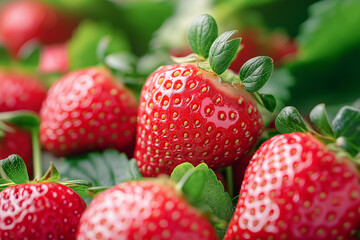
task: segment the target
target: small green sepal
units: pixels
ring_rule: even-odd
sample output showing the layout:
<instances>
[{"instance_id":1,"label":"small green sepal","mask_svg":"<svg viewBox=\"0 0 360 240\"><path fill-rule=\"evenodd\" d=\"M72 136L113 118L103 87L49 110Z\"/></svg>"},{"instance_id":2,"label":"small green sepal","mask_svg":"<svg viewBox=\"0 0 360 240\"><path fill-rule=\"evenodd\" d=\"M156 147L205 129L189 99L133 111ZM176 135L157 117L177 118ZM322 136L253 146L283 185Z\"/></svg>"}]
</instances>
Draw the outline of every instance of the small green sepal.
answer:
<instances>
[{"instance_id":1,"label":"small green sepal","mask_svg":"<svg viewBox=\"0 0 360 240\"><path fill-rule=\"evenodd\" d=\"M310 120L313 126L317 131L325 136L334 138L334 133L332 127L329 122L327 113L325 108L325 104L320 104L316 106L315 106L310 113L309 118L310 116Z\"/></svg>"},{"instance_id":2,"label":"small green sepal","mask_svg":"<svg viewBox=\"0 0 360 240\"><path fill-rule=\"evenodd\" d=\"M277 104L276 99L273 95L269 94L259 94L259 96L265 109L272 113L275 111Z\"/></svg>"},{"instance_id":3,"label":"small green sepal","mask_svg":"<svg viewBox=\"0 0 360 240\"><path fill-rule=\"evenodd\" d=\"M283 108L275 120L275 124L276 128L279 132L283 134L287 133L300 132L310 132L301 116L295 107L289 106L284 108Z\"/></svg>"},{"instance_id":4,"label":"small green sepal","mask_svg":"<svg viewBox=\"0 0 360 240\"><path fill-rule=\"evenodd\" d=\"M211 69L218 75L221 75L228 68L235 57L239 48L241 40L240 38L236 38L229 41L229 39L238 31L234 30L233 31L229 31L222 34L217 38L216 39L211 46L209 56L209 60Z\"/></svg>"},{"instance_id":5,"label":"small green sepal","mask_svg":"<svg viewBox=\"0 0 360 240\"><path fill-rule=\"evenodd\" d=\"M273 61L270 57L263 56L259 56L251 59L244 63L244 64L241 68L239 74L241 80L242 80L244 87L248 92L253 93L258 91L264 86L271 76L274 68Z\"/></svg>"},{"instance_id":6,"label":"small green sepal","mask_svg":"<svg viewBox=\"0 0 360 240\"><path fill-rule=\"evenodd\" d=\"M208 58L210 48L213 43L218 36L218 29L217 24L214 18L208 14L205 14L198 17L194 20L189 28L188 33L188 39L193 52L204 58L204 59Z\"/></svg>"},{"instance_id":7,"label":"small green sepal","mask_svg":"<svg viewBox=\"0 0 360 240\"><path fill-rule=\"evenodd\" d=\"M2 160L0 160L0 166L3 170L9 179L16 184L28 183L29 179L25 163L21 157L15 154L13 154Z\"/></svg>"},{"instance_id":8,"label":"small green sepal","mask_svg":"<svg viewBox=\"0 0 360 240\"><path fill-rule=\"evenodd\" d=\"M60 180L60 175L58 171L52 162L51 163L49 168L43 177L38 180L40 182L56 182Z\"/></svg>"}]
</instances>

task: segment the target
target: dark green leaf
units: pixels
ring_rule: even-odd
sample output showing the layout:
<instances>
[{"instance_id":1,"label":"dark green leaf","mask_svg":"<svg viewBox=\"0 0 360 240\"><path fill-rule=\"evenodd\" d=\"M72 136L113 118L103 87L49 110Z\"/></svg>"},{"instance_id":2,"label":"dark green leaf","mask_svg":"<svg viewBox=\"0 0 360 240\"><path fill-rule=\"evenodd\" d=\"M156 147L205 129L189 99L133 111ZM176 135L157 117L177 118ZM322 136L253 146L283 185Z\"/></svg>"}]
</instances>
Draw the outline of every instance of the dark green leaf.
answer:
<instances>
[{"instance_id":1,"label":"dark green leaf","mask_svg":"<svg viewBox=\"0 0 360 240\"><path fill-rule=\"evenodd\" d=\"M188 37L190 45L193 51L204 58L208 58L210 48L213 43L218 36L218 29L217 24L214 18L208 14L204 14L196 18L192 23L189 29L188 33Z\"/></svg>"},{"instance_id":2,"label":"dark green leaf","mask_svg":"<svg viewBox=\"0 0 360 240\"><path fill-rule=\"evenodd\" d=\"M277 130L281 133L303 132L308 132L307 126L306 125L296 108L290 106L282 109L275 121L275 125Z\"/></svg>"},{"instance_id":3,"label":"dark green leaf","mask_svg":"<svg viewBox=\"0 0 360 240\"><path fill-rule=\"evenodd\" d=\"M136 58L133 54L126 52L122 52L120 53L116 53L106 56L104 61L106 65L110 67L123 73L127 73L130 74L134 72L135 70Z\"/></svg>"},{"instance_id":4,"label":"dark green leaf","mask_svg":"<svg viewBox=\"0 0 360 240\"><path fill-rule=\"evenodd\" d=\"M120 29L115 29L107 23L102 22L82 21L74 33L72 38L68 45L69 53L69 61L70 69L74 70L85 67L97 65L99 61L97 54L97 48L100 40L105 36L111 36L110 42L109 42L106 53L104 55L125 51L129 51L130 47L126 37L121 31Z\"/></svg>"},{"instance_id":5,"label":"dark green leaf","mask_svg":"<svg viewBox=\"0 0 360 240\"><path fill-rule=\"evenodd\" d=\"M205 163L198 165L195 169L195 171L202 171L206 173L205 178L206 180L205 185L202 191L197 204L200 206L207 205L216 216L216 217L225 221L228 223L231 219L234 210L231 199L227 192L225 192L223 184L218 180L214 172L210 169L209 169ZM171 176L172 181L179 182L182 177L190 170L194 168L190 163L183 163L175 168Z\"/></svg>"},{"instance_id":6,"label":"dark green leaf","mask_svg":"<svg viewBox=\"0 0 360 240\"><path fill-rule=\"evenodd\" d=\"M60 180L60 175L58 171L52 162L51 163L49 168L45 174L39 181L40 182L56 182Z\"/></svg>"},{"instance_id":7,"label":"dark green leaf","mask_svg":"<svg viewBox=\"0 0 360 240\"><path fill-rule=\"evenodd\" d=\"M349 149L353 149L351 154L354 155L354 152L360 152L360 110L349 106L344 106L346 107L341 108L333 120L332 125L337 138L343 137L342 141L346 143L347 149L350 153Z\"/></svg>"},{"instance_id":8,"label":"dark green leaf","mask_svg":"<svg viewBox=\"0 0 360 240\"><path fill-rule=\"evenodd\" d=\"M89 195L88 194L87 192L90 187L92 187L92 183L88 181L82 180L71 180L69 181L63 182L59 182L59 183L64 185L70 188L80 195L81 197L85 197Z\"/></svg>"},{"instance_id":9,"label":"dark green leaf","mask_svg":"<svg viewBox=\"0 0 360 240\"><path fill-rule=\"evenodd\" d=\"M40 121L38 117L35 112L27 111L11 111L13 112L8 112L0 113L0 120L4 120L4 121L15 125L21 128L29 130L35 129L39 127L40 125Z\"/></svg>"},{"instance_id":10,"label":"dark green leaf","mask_svg":"<svg viewBox=\"0 0 360 240\"><path fill-rule=\"evenodd\" d=\"M209 60L211 69L217 74L219 75L226 71L226 70L230 65L234 58L240 45L241 40L240 38L236 38L229 41L228 40L236 33L235 29L234 31L229 31L222 34L217 38L216 39L211 46L209 56Z\"/></svg>"},{"instance_id":11,"label":"dark green leaf","mask_svg":"<svg viewBox=\"0 0 360 240\"><path fill-rule=\"evenodd\" d=\"M131 160L129 161L126 155L115 150L107 150L102 153L97 152L90 153L82 156L65 158L59 168L60 172L62 176L71 179L83 179L92 182L94 186L112 186L122 182L141 178L142 177L139 170L137 169L135 161Z\"/></svg>"},{"instance_id":12,"label":"dark green leaf","mask_svg":"<svg viewBox=\"0 0 360 240\"><path fill-rule=\"evenodd\" d=\"M247 61L241 68L239 74L240 78L243 82L244 87L248 92L253 93L259 91L266 83L271 76L272 73L274 68L273 61L270 57L262 56L258 56Z\"/></svg>"},{"instance_id":13,"label":"dark green leaf","mask_svg":"<svg viewBox=\"0 0 360 240\"><path fill-rule=\"evenodd\" d=\"M360 1L356 0L329 0L325 1L319 1L309 7L309 19L301 26L298 38L301 50L298 57L304 61L311 62L318 60L326 61L326 59L341 55L345 52L354 47L359 46L360 38L360 31L353 31L358 28L360 20ZM334 41L329 41L329 39L337 39Z\"/></svg>"},{"instance_id":14,"label":"dark green leaf","mask_svg":"<svg viewBox=\"0 0 360 240\"><path fill-rule=\"evenodd\" d=\"M7 159L0 160L0 166L3 170L10 180L17 184L28 183L29 179L25 163L24 162L20 156L13 154L6 158Z\"/></svg>"},{"instance_id":15,"label":"dark green leaf","mask_svg":"<svg viewBox=\"0 0 360 240\"><path fill-rule=\"evenodd\" d=\"M259 94L259 95L264 106L269 112L273 113L275 111L276 105L276 100L274 96L270 94Z\"/></svg>"},{"instance_id":16,"label":"dark green leaf","mask_svg":"<svg viewBox=\"0 0 360 240\"><path fill-rule=\"evenodd\" d=\"M320 133L326 136L333 137L334 137L334 133L332 128L329 122L327 113L325 108L325 104L320 104L316 106L315 106L310 113L309 118L310 116L310 120L316 130Z\"/></svg>"}]
</instances>

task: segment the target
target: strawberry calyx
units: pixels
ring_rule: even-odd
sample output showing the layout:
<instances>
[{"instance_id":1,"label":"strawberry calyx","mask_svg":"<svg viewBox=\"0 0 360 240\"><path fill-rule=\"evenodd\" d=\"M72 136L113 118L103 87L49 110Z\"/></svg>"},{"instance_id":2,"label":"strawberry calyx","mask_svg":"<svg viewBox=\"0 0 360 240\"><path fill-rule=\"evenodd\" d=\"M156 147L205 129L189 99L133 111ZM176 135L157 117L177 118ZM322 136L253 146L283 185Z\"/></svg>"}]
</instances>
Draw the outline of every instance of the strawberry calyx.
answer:
<instances>
[{"instance_id":1,"label":"strawberry calyx","mask_svg":"<svg viewBox=\"0 0 360 240\"><path fill-rule=\"evenodd\" d=\"M267 94L262 94L258 92L266 83L271 76L274 68L273 60L270 57L262 56L255 57L247 61L242 67L238 75L228 69L231 63L241 49L241 38L232 38L237 31L235 30L225 32L218 36L218 29L217 24L214 18L207 13L196 18L189 27L188 34L188 40L193 51L190 55L183 57L171 57L174 62L179 63L196 63L199 68L214 73L219 76L222 81L231 84L241 84L245 90L254 95L255 100L266 109L271 112L274 112L276 105L276 101L274 96Z\"/></svg>"},{"instance_id":2,"label":"strawberry calyx","mask_svg":"<svg viewBox=\"0 0 360 240\"><path fill-rule=\"evenodd\" d=\"M0 168L2 171L3 178L0 178L0 192L7 187L12 186L19 184L30 183L38 183L49 182L58 183L69 187L79 194L82 197L87 196L87 189L91 187L92 183L88 181L82 180L76 180L60 181L61 177L58 171L55 166L51 162L49 168L45 174L40 179L36 178L32 181L30 181L27 171L26 166L23 160L19 155L13 154L4 159L0 160Z\"/></svg>"},{"instance_id":3,"label":"strawberry calyx","mask_svg":"<svg viewBox=\"0 0 360 240\"><path fill-rule=\"evenodd\" d=\"M340 109L332 121L330 122L326 111L325 104L319 104L313 108L309 115L310 123L312 124L307 123L301 116L295 107L289 106L281 110L275 121L276 129L281 133L285 133L300 132L309 133L328 146L329 148L342 155L344 154L359 166L360 162L360 109L349 106L345 106Z\"/></svg>"}]
</instances>

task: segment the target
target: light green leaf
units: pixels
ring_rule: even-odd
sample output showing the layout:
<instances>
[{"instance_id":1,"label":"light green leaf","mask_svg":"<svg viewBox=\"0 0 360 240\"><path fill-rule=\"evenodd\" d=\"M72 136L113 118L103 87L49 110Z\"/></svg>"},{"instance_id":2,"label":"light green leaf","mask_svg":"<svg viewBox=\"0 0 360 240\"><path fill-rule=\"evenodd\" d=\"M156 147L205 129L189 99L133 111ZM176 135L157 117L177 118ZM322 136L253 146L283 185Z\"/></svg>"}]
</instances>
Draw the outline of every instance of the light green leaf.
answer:
<instances>
[{"instance_id":1,"label":"light green leaf","mask_svg":"<svg viewBox=\"0 0 360 240\"><path fill-rule=\"evenodd\" d=\"M88 181L82 180L71 180L69 181L63 182L59 182L59 183L64 185L70 188L77 193L82 197L84 197L88 196L88 194L87 192L90 187L92 187L92 183Z\"/></svg>"}]
</instances>

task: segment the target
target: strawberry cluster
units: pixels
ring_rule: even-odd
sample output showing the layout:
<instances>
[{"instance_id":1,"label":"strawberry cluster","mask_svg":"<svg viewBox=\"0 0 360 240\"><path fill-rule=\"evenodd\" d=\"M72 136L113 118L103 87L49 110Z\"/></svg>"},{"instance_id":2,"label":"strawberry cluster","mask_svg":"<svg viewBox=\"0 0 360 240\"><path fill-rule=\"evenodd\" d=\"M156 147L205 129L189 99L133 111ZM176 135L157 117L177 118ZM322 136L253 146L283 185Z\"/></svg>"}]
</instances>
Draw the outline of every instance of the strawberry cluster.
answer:
<instances>
[{"instance_id":1,"label":"strawberry cluster","mask_svg":"<svg viewBox=\"0 0 360 240\"><path fill-rule=\"evenodd\" d=\"M229 31L218 35L218 26L213 17L207 14L197 17L190 26L188 36L193 53L184 57L173 57L175 64L158 67L144 82L132 82L130 64L124 62L128 55L121 53L107 55L110 39L105 37L99 42L97 52L101 65L69 70L66 41L78 23L41 2L23 0L7 4L0 15L0 34L3 45L15 61L23 57L34 42L44 45L42 56L37 67L40 74L61 73L47 88L36 79L11 68L0 71L0 193L0 239L150 239L154 240L279 239L356 239L360 228L360 176L359 171L360 133L360 110L350 107L343 107L330 124L324 105L315 106L309 117L312 127L304 121L295 108L286 106L275 119L276 129L271 133L265 128L276 107L276 97L261 91L273 73L273 59L261 55L242 62L236 73L228 69L241 49L241 38L236 37L236 31ZM73 173L62 179L53 163L43 176L41 153L64 158L60 161L62 168ZM24 30L14 28L17 24L7 20L20 13L26 14L35 21ZM141 83L140 99L128 86ZM116 179L109 184L97 179ZM111 176L98 174L106 168ZM33 18L43 12L43 18ZM77 171L85 167L87 172Z\"/></svg>"}]
</instances>

